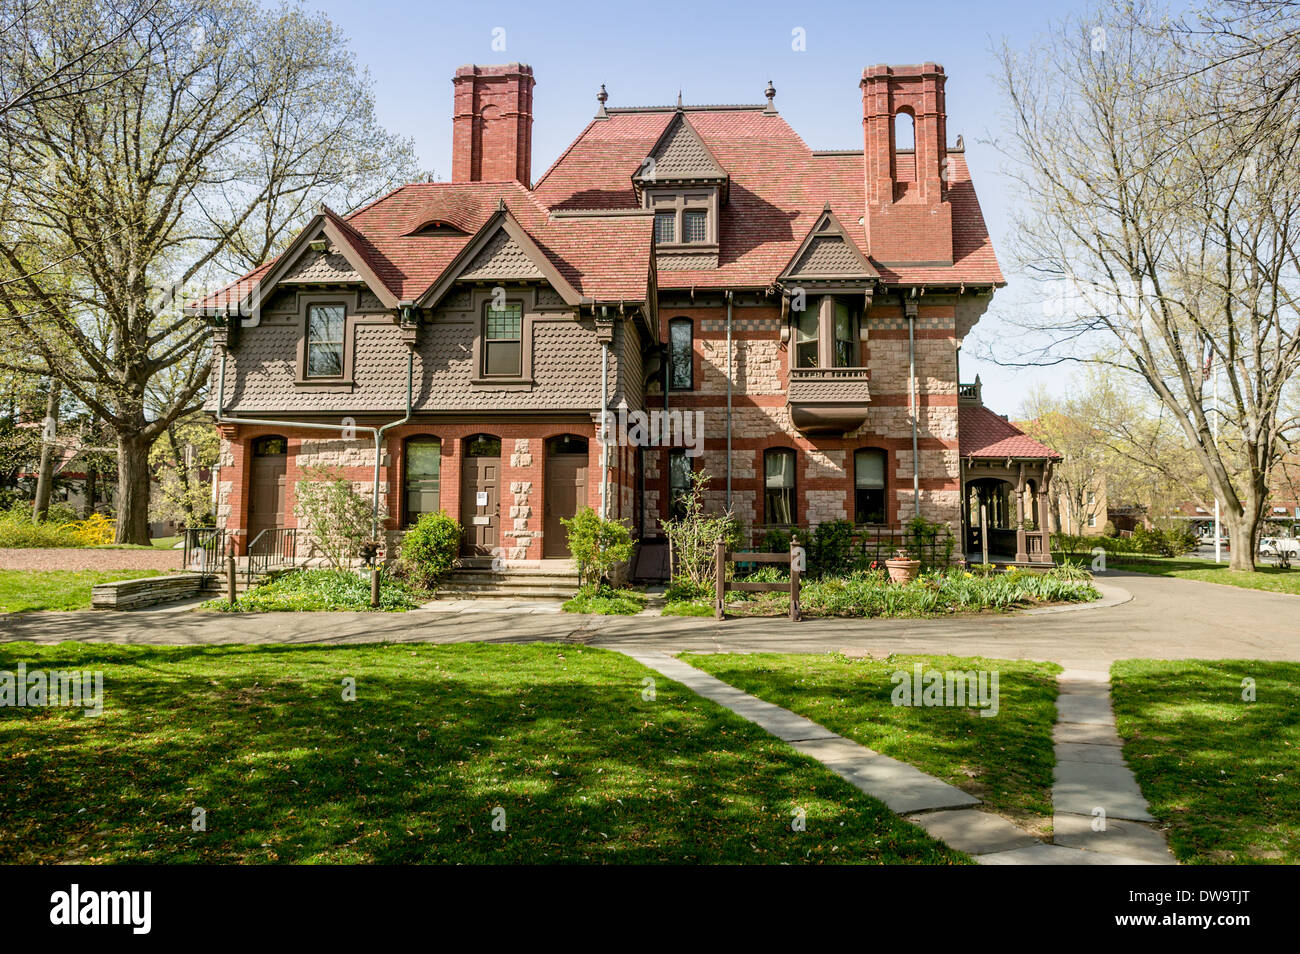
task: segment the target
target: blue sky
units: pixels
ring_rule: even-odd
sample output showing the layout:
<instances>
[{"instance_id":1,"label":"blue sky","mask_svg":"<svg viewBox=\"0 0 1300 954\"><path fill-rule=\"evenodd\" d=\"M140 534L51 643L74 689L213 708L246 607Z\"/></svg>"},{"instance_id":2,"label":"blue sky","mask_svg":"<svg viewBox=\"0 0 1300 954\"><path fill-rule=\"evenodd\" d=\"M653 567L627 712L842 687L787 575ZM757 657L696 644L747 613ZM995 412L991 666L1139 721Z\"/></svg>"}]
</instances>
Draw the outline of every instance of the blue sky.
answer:
<instances>
[{"instance_id":1,"label":"blue sky","mask_svg":"<svg viewBox=\"0 0 1300 954\"><path fill-rule=\"evenodd\" d=\"M1017 411L1024 388L1036 380L1059 392L1069 377L1059 368L1014 371L979 360L980 342L996 339L1002 313L1014 307L1034 307L1034 288L1011 268L1006 240L1012 196L1008 181L998 171L1004 160L988 141L1001 133L1002 99L995 82L994 50L1005 39L1021 47L1045 30L1049 21L1083 5L1075 2L883 2L773 3L676 2L496 3L422 3L411 0L305 0L326 13L352 38L353 51L375 79L379 117L390 130L414 138L421 163L442 178L450 177L452 73L459 64L521 61L532 65L536 75L533 175L538 178L595 113L597 88L605 82L612 106L668 104L681 88L687 103L760 103L769 78L777 89L776 105L784 117L812 148L861 148L859 75L866 64L936 61L946 68L949 139L963 133L976 187L1010 287L1001 291L963 350L963 379L982 374L987 402L1005 414ZM794 29L804 30L806 50L791 48Z\"/></svg>"}]
</instances>

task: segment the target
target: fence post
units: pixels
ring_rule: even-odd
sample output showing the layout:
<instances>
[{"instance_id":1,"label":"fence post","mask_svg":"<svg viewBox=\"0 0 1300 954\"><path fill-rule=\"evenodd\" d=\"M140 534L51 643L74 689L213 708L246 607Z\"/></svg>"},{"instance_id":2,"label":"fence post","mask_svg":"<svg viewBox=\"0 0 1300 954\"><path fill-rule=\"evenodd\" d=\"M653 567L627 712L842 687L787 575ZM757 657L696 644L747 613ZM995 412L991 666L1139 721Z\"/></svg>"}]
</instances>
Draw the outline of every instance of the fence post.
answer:
<instances>
[{"instance_id":1,"label":"fence post","mask_svg":"<svg viewBox=\"0 0 1300 954\"><path fill-rule=\"evenodd\" d=\"M715 547L715 619L722 620L725 616L725 570L726 554L725 543L721 540L717 540Z\"/></svg>"},{"instance_id":2,"label":"fence post","mask_svg":"<svg viewBox=\"0 0 1300 954\"><path fill-rule=\"evenodd\" d=\"M378 608L380 601L380 581L379 570L377 567L371 570L371 581L370 604L371 608Z\"/></svg>"},{"instance_id":3,"label":"fence post","mask_svg":"<svg viewBox=\"0 0 1300 954\"><path fill-rule=\"evenodd\" d=\"M798 547L797 535L792 533L790 547L790 620L796 622L801 620L800 597L800 574L796 557L796 551Z\"/></svg>"},{"instance_id":4,"label":"fence post","mask_svg":"<svg viewBox=\"0 0 1300 954\"><path fill-rule=\"evenodd\" d=\"M227 581L227 594L228 602L233 606L236 602L236 559L232 552L227 558L227 565L226 569Z\"/></svg>"}]
</instances>

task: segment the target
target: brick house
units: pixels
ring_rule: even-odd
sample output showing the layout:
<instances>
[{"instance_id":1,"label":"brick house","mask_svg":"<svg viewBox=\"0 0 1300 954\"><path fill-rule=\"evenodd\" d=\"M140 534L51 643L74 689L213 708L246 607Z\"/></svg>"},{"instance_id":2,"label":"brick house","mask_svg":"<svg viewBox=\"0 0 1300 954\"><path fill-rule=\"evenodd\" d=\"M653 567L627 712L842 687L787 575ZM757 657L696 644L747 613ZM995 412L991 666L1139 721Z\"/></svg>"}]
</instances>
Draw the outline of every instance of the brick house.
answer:
<instances>
[{"instance_id":1,"label":"brick house","mask_svg":"<svg viewBox=\"0 0 1300 954\"><path fill-rule=\"evenodd\" d=\"M1051 452L983 406L977 386L959 385L959 347L1003 283L959 139L948 145L942 66L868 67L861 76L863 149L812 151L778 113L770 83L764 104L612 108L602 86L595 117L537 182L531 181L532 69L513 65L461 67L454 76L453 181L407 185L345 217L323 207L285 252L195 308L215 324L213 411L223 432L218 517L242 549L266 529L293 525L293 487L307 465L338 466L360 485L377 484L389 538L428 510L444 509L466 526L465 553L529 562L568 555L559 520L583 504L627 522L648 545L694 469L708 472L710 508L729 508L755 532L846 518L864 532L891 533L917 513L951 527L958 552L980 553L979 514L987 521L990 549L1004 559L1043 561ZM907 126L915 147L898 147L895 132Z\"/></svg>"}]
</instances>

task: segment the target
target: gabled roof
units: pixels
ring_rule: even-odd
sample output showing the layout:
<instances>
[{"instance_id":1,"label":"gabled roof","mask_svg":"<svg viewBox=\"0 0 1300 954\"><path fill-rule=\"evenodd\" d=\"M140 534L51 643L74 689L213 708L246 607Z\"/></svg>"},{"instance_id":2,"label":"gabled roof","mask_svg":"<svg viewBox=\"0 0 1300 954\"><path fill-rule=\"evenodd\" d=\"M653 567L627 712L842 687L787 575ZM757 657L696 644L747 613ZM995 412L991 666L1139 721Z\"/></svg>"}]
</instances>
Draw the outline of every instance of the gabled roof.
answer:
<instances>
[{"instance_id":1,"label":"gabled roof","mask_svg":"<svg viewBox=\"0 0 1300 954\"><path fill-rule=\"evenodd\" d=\"M995 459L1016 458L1042 458L1060 460L1061 456L1045 445L1030 437L1009 421L985 407L977 404L959 406L959 450L962 457Z\"/></svg>"},{"instance_id":2,"label":"gabled roof","mask_svg":"<svg viewBox=\"0 0 1300 954\"><path fill-rule=\"evenodd\" d=\"M547 280L567 304L572 306L580 303L582 295L560 272L512 215L502 198L498 209L460 251L429 290L416 301L417 306L431 308L438 304L458 279L496 280L500 281L542 279Z\"/></svg>"},{"instance_id":3,"label":"gabled roof","mask_svg":"<svg viewBox=\"0 0 1300 954\"><path fill-rule=\"evenodd\" d=\"M642 164L633 177L638 186L654 183L697 181L721 182L726 180L727 174L682 111L678 110L670 121Z\"/></svg>"},{"instance_id":4,"label":"gabled roof","mask_svg":"<svg viewBox=\"0 0 1300 954\"><path fill-rule=\"evenodd\" d=\"M867 257L853 242L827 202L782 274L781 281L873 281L881 276Z\"/></svg>"}]
</instances>

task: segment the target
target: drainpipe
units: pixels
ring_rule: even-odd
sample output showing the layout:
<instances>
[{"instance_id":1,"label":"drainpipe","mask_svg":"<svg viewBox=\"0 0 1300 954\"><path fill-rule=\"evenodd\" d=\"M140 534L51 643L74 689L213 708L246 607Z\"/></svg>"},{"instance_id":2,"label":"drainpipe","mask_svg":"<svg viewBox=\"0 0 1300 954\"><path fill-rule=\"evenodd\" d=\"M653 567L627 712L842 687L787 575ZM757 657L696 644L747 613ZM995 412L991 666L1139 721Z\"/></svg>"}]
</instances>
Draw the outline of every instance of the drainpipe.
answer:
<instances>
[{"instance_id":1,"label":"drainpipe","mask_svg":"<svg viewBox=\"0 0 1300 954\"><path fill-rule=\"evenodd\" d=\"M252 424L265 426L301 428L337 432L352 431L365 433L373 436L375 445L372 515L372 539L378 540L378 502L379 472L382 455L382 438L387 431L408 422L412 414L413 394L413 348L408 348L408 363L406 413L403 418L378 428L356 425L328 424L280 419L242 417L227 417L224 413L224 387L227 353L223 346L219 371L216 421L221 424Z\"/></svg>"},{"instance_id":2,"label":"drainpipe","mask_svg":"<svg viewBox=\"0 0 1300 954\"><path fill-rule=\"evenodd\" d=\"M601 520L608 520L609 474L609 454L610 422L608 414L608 386L609 352L610 343L603 343L602 348L601 377L601 417L600 421L603 435L601 458L602 477L601 492Z\"/></svg>"},{"instance_id":3,"label":"drainpipe","mask_svg":"<svg viewBox=\"0 0 1300 954\"><path fill-rule=\"evenodd\" d=\"M732 334L733 292L729 289L726 293L727 305L726 322L727 371L726 410L726 509L729 513L732 508L732 433L733 345Z\"/></svg>"},{"instance_id":4,"label":"drainpipe","mask_svg":"<svg viewBox=\"0 0 1300 954\"><path fill-rule=\"evenodd\" d=\"M905 309L908 322L909 348L909 402L912 412L912 438L914 509L916 516L920 516L919 489L918 425L919 407L915 362L915 322L917 314L917 306L915 302L906 302Z\"/></svg>"}]
</instances>

